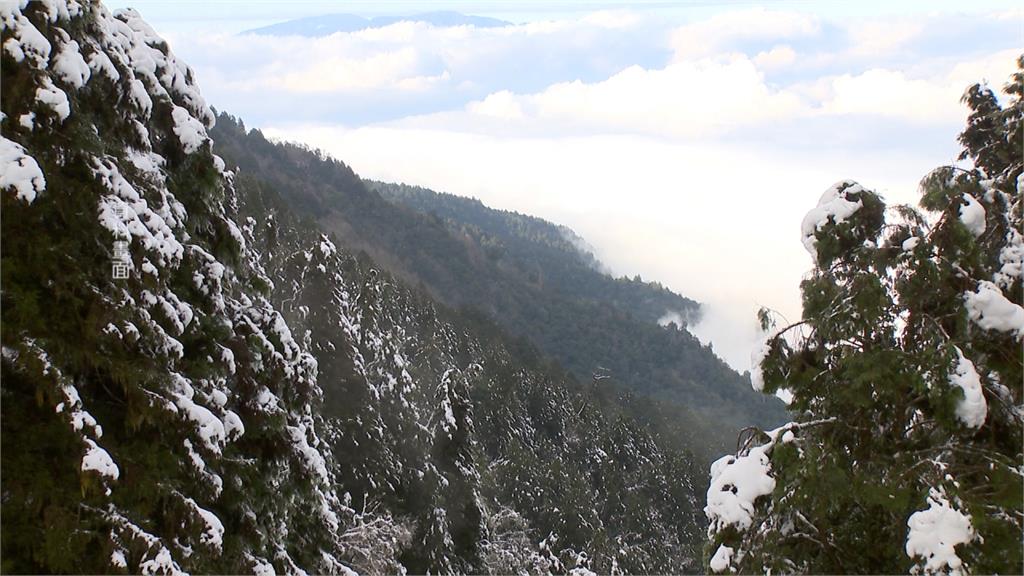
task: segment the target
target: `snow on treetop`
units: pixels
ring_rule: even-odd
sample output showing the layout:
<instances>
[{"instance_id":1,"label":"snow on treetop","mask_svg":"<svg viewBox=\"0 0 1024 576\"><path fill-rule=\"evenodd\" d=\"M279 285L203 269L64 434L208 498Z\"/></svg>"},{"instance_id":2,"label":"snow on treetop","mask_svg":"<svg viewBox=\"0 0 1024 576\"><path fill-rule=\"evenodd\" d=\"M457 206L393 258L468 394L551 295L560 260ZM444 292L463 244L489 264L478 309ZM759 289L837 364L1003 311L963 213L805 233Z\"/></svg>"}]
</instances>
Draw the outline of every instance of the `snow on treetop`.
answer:
<instances>
[{"instance_id":1,"label":"snow on treetop","mask_svg":"<svg viewBox=\"0 0 1024 576\"><path fill-rule=\"evenodd\" d=\"M119 479L119 469L107 451L100 447L92 439L84 438L84 441L88 447L86 453L83 457L81 465L82 471L95 471L105 477L115 480Z\"/></svg>"},{"instance_id":2,"label":"snow on treetop","mask_svg":"<svg viewBox=\"0 0 1024 576\"><path fill-rule=\"evenodd\" d=\"M217 516L211 512L199 506L194 499L184 496L184 500L201 519L205 525L205 529L201 538L201 542L214 548L220 551L223 547L223 538L225 531L223 524Z\"/></svg>"},{"instance_id":3,"label":"snow on treetop","mask_svg":"<svg viewBox=\"0 0 1024 576\"><path fill-rule=\"evenodd\" d=\"M986 229L986 213L984 207L970 194L964 192L963 197L965 204L961 205L959 212L959 219L968 230L976 237L984 233Z\"/></svg>"},{"instance_id":4,"label":"snow on treetop","mask_svg":"<svg viewBox=\"0 0 1024 576\"><path fill-rule=\"evenodd\" d=\"M956 408L957 417L967 426L973 428L979 428L984 424L987 414L987 404L982 389L980 377L971 361L964 356L959 348L955 348L958 356L958 360L953 372L949 377L950 383L958 387L963 391L964 397L958 404Z\"/></svg>"},{"instance_id":5,"label":"snow on treetop","mask_svg":"<svg viewBox=\"0 0 1024 576\"><path fill-rule=\"evenodd\" d=\"M67 33L57 28L57 34L63 39L59 50L53 59L52 69L62 81L76 89L80 89L87 83L91 76L91 70L81 54L78 42L69 38Z\"/></svg>"},{"instance_id":6,"label":"snow on treetop","mask_svg":"<svg viewBox=\"0 0 1024 576\"><path fill-rule=\"evenodd\" d=\"M51 46L48 40L21 13L27 2L5 2L0 3L0 22L7 38L3 44L3 48L17 62L22 62L26 60L36 68L44 68L50 56Z\"/></svg>"},{"instance_id":7,"label":"snow on treetop","mask_svg":"<svg viewBox=\"0 0 1024 576\"><path fill-rule=\"evenodd\" d=\"M968 316L971 320L983 329L1014 333L1018 340L1024 340L1024 308L1008 300L996 284L986 281L980 281L975 292L968 291L964 295Z\"/></svg>"},{"instance_id":8,"label":"snow on treetop","mask_svg":"<svg viewBox=\"0 0 1024 576\"><path fill-rule=\"evenodd\" d=\"M772 442L762 446L751 448L747 454L739 456L725 456L714 462L711 467L711 481L707 494L707 504L704 510L709 520L709 535L732 525L740 529L745 529L751 527L754 510L754 503L757 498L769 494L774 490L776 482L771 475L770 459L767 453L772 446Z\"/></svg>"},{"instance_id":9,"label":"snow on treetop","mask_svg":"<svg viewBox=\"0 0 1024 576\"><path fill-rule=\"evenodd\" d=\"M197 151L210 142L204 126L197 120L184 108L179 106L175 106L172 112L172 118L174 122L173 131L178 137L186 154L191 154Z\"/></svg>"},{"instance_id":10,"label":"snow on treetop","mask_svg":"<svg viewBox=\"0 0 1024 576\"><path fill-rule=\"evenodd\" d=\"M13 188L17 197L29 203L33 202L38 194L44 191L46 183L42 172L35 159L28 155L25 149L17 143L0 136L0 190L5 190Z\"/></svg>"},{"instance_id":11,"label":"snow on treetop","mask_svg":"<svg viewBox=\"0 0 1024 576\"><path fill-rule=\"evenodd\" d=\"M830 220L837 224L841 223L851 216L864 205L860 199L855 201L848 199L850 195L856 194L866 191L862 186L851 180L843 180L834 184L823 193L816 207L807 213L803 220L801 228L801 236L803 244L813 258L817 259L817 246L816 232L822 229Z\"/></svg>"},{"instance_id":12,"label":"snow on treetop","mask_svg":"<svg viewBox=\"0 0 1024 576\"><path fill-rule=\"evenodd\" d=\"M969 517L951 506L942 491L933 488L929 490L928 509L915 512L907 521L909 529L905 547L906 554L912 558L922 558L925 562L923 569L927 573L948 573L952 575L963 574L963 563L956 553L955 546L972 542L976 536ZM916 566L913 572L918 574L921 570L921 566Z\"/></svg>"},{"instance_id":13,"label":"snow on treetop","mask_svg":"<svg viewBox=\"0 0 1024 576\"><path fill-rule=\"evenodd\" d=\"M1001 266L993 278L994 283L1003 288L1008 288L1013 285L1014 280L1021 277L1024 266L1024 236L1014 226L1010 226L1007 232L1005 244L1000 251L999 260Z\"/></svg>"},{"instance_id":14,"label":"snow on treetop","mask_svg":"<svg viewBox=\"0 0 1024 576\"><path fill-rule=\"evenodd\" d=\"M168 96L178 104L183 105L190 115L200 120L205 127L210 128L214 125L215 118L212 111L203 98L194 82L191 69L175 57L167 47L166 43L141 17L138 12L130 8L116 10L113 19L106 21L121 42L121 46L130 57L130 61L135 73L146 83L147 90L157 96Z\"/></svg>"},{"instance_id":15,"label":"snow on treetop","mask_svg":"<svg viewBox=\"0 0 1024 576\"><path fill-rule=\"evenodd\" d=\"M710 569L714 572L723 572L729 567L734 551L733 549L723 544L719 546L709 563Z\"/></svg>"},{"instance_id":16,"label":"snow on treetop","mask_svg":"<svg viewBox=\"0 0 1024 576\"><path fill-rule=\"evenodd\" d=\"M69 101L65 92L55 86L52 82L49 77L43 77L41 81L41 86L37 88L36 95L36 100L50 108L58 118L60 122L65 121L70 115L71 111Z\"/></svg>"},{"instance_id":17,"label":"snow on treetop","mask_svg":"<svg viewBox=\"0 0 1024 576\"><path fill-rule=\"evenodd\" d=\"M772 339L778 334L766 331L751 352L751 364L750 375L751 385L754 390L759 392L763 390L764 386L763 370L761 365L770 352Z\"/></svg>"}]
</instances>

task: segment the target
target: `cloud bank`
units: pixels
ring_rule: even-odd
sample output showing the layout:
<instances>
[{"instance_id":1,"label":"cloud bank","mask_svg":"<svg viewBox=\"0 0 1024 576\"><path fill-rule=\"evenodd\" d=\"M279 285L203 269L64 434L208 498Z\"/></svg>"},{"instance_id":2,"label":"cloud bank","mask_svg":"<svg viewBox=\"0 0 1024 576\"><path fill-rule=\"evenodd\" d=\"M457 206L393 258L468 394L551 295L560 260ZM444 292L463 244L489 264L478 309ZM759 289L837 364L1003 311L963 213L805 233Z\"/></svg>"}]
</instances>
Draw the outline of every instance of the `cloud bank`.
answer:
<instances>
[{"instance_id":1,"label":"cloud bank","mask_svg":"<svg viewBox=\"0 0 1024 576\"><path fill-rule=\"evenodd\" d=\"M572 227L597 248L598 255L615 273L651 277L708 304L705 322L691 329L740 371L749 367L749 346L756 338L753 313L761 304L795 318L800 316L798 283L811 264L799 241L799 222L824 189L842 178L854 178L895 202L915 202L917 180L933 167L956 160L956 137L966 115L959 99L967 85L983 79L1000 86L1012 70L1019 51L1021 12L923 12L876 19L865 13L841 21L809 10L732 9L728 6L698 15L657 10L592 12L559 19L538 18L505 28L439 27L405 21L381 28L317 38L243 36L219 34L169 38L176 51L193 65L210 101L273 136L318 146L353 166L364 177L407 182L480 199L493 206L534 214Z\"/></svg>"}]
</instances>

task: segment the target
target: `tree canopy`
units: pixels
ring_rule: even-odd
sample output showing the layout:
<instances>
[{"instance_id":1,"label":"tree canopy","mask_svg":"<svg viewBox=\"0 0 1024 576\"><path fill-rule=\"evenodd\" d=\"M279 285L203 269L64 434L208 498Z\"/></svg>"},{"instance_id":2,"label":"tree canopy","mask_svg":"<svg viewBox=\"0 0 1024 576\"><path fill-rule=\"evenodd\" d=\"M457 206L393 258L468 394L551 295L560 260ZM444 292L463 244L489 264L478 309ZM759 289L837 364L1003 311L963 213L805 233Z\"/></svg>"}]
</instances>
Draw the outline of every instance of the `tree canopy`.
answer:
<instances>
[{"instance_id":1,"label":"tree canopy","mask_svg":"<svg viewBox=\"0 0 1024 576\"><path fill-rule=\"evenodd\" d=\"M1024 520L1022 469L1022 341L1024 337L1022 298L1022 94L1024 90L1024 56L1006 88L1005 107L991 88L975 84L963 96L971 112L960 140L969 168L942 166L922 179L920 207L887 206L881 196L849 180L830 187L803 222L803 239L816 267L802 283L804 317L797 325L778 327L769 313L761 314L766 334L751 380L766 393L789 391L794 421L777 429L746 434L737 453L714 462L705 511L710 521L706 563L711 572L912 573L1022 573L1021 539Z\"/></svg>"}]
</instances>

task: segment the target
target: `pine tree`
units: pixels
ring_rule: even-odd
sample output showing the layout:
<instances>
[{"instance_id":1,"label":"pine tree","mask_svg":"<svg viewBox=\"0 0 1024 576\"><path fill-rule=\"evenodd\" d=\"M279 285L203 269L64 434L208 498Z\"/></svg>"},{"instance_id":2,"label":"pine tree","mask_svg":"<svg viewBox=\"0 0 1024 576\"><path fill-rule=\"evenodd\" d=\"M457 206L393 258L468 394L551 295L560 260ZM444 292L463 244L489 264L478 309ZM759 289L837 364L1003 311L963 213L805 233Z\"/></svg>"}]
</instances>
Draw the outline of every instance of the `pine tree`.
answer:
<instances>
[{"instance_id":1,"label":"pine tree","mask_svg":"<svg viewBox=\"0 0 1024 576\"><path fill-rule=\"evenodd\" d=\"M432 435L431 461L428 467L429 481L434 484L432 505L427 508L420 524L421 549L417 553L410 567L416 570L420 561L428 573L443 574L480 571L480 542L485 539L486 529L479 488L479 475L477 468L478 449L475 442L471 400L469 393L471 382L480 376L481 366L471 365L464 371L453 367L445 371L435 391L436 407L431 419Z\"/></svg>"},{"instance_id":2,"label":"pine tree","mask_svg":"<svg viewBox=\"0 0 1024 576\"><path fill-rule=\"evenodd\" d=\"M111 14L97 2L5 3L0 11L3 32L0 160L3 231L2 473L4 480L2 551L4 572L251 572L259 570L341 572L343 506L333 492L331 464L320 438L318 367L264 293L270 282L235 221L237 204L232 175L214 153L207 133L215 119L195 85L192 72L132 9ZM117 269L130 271L126 279L112 274Z\"/></svg>"},{"instance_id":3,"label":"pine tree","mask_svg":"<svg viewBox=\"0 0 1024 576\"><path fill-rule=\"evenodd\" d=\"M848 180L831 187L804 220L803 238L816 266L802 285L804 320L793 326L776 327L770 314L761 314L767 336L752 373L753 385L767 393L789 391L794 421L770 432L751 431L743 436L737 453L714 462L706 509L709 520L708 568L713 572L914 573L1022 573L1021 539L1024 514L1021 462L1024 311L1022 303L1022 104L1024 57L1006 90L1010 101L1004 109L990 89L976 84L963 97L972 112L960 139L973 168L943 167L922 180L921 212L905 205L887 209L880 196Z\"/></svg>"}]
</instances>

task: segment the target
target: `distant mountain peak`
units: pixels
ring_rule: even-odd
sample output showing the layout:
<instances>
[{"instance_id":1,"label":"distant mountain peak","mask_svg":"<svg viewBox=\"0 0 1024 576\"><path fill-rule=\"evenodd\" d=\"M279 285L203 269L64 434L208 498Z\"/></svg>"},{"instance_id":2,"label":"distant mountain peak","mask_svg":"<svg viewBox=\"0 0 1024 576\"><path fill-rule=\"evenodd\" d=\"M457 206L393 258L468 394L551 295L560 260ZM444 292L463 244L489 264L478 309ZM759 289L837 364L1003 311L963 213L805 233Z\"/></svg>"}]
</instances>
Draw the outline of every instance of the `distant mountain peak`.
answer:
<instances>
[{"instance_id":1,"label":"distant mountain peak","mask_svg":"<svg viewBox=\"0 0 1024 576\"><path fill-rule=\"evenodd\" d=\"M242 31L242 35L291 36L320 37L342 32L353 32L369 29L380 28L404 21L427 24L438 27L471 26L481 28L496 28L513 25L511 22L483 16L468 15L453 11L431 11L402 16L380 16L369 18L353 14L329 14L296 19L258 28Z\"/></svg>"}]
</instances>

